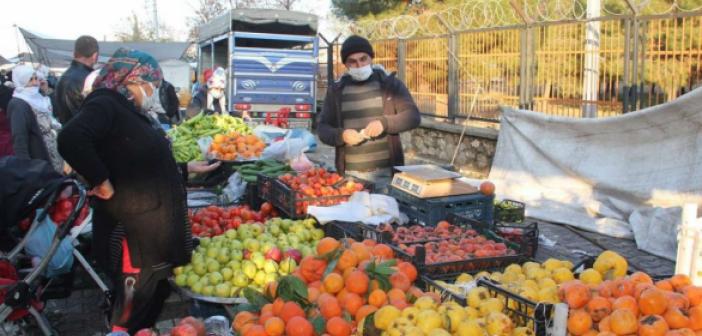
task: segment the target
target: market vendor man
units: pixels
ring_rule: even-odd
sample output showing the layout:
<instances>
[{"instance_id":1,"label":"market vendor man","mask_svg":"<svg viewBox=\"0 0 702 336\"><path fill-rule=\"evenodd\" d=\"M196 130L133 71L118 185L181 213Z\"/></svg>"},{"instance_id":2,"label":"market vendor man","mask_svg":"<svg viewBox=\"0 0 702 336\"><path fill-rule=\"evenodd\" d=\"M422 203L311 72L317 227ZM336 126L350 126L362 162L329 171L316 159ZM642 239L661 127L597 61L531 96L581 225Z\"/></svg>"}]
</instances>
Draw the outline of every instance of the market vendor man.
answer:
<instances>
[{"instance_id":1,"label":"market vendor man","mask_svg":"<svg viewBox=\"0 0 702 336\"><path fill-rule=\"evenodd\" d=\"M341 58L348 71L328 89L321 114L318 118L318 135L322 142L336 148L335 161L338 172L376 183L376 189L384 189L392 177L392 166L404 165L404 160L400 134L418 127L421 119L419 111L408 90L402 81L396 77L395 73L389 74L379 65L373 64L374 52L369 40L359 36L351 36L344 41L341 50Z\"/></svg>"}]
</instances>

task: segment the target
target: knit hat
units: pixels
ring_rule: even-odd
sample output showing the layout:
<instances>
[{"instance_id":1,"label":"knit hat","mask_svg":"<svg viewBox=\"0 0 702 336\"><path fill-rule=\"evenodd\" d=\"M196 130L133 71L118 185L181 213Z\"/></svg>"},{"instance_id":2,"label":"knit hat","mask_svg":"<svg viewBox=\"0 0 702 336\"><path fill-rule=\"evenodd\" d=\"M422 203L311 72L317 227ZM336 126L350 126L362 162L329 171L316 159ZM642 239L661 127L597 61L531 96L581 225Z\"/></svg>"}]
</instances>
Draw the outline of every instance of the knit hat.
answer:
<instances>
[{"instance_id":1,"label":"knit hat","mask_svg":"<svg viewBox=\"0 0 702 336\"><path fill-rule=\"evenodd\" d=\"M341 52L342 63L345 63L348 56L354 53L360 52L364 52L370 55L371 59L374 57L374 53L373 48L369 41L363 37L356 35L354 35L347 38L342 45Z\"/></svg>"}]
</instances>

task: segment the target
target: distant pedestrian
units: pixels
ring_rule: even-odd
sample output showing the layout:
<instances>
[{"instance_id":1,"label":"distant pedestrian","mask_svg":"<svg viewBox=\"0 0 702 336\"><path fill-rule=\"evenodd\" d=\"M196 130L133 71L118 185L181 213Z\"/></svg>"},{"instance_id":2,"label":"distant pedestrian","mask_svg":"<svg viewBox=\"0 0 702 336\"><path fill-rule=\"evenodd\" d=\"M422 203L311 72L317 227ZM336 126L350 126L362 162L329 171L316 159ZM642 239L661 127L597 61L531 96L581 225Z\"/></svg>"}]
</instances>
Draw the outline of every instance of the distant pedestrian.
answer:
<instances>
[{"instance_id":1,"label":"distant pedestrian","mask_svg":"<svg viewBox=\"0 0 702 336\"><path fill-rule=\"evenodd\" d=\"M163 80L160 88L159 89L159 96L161 104L165 113L159 115L159 121L163 124L167 124L169 125L180 121L179 107L180 107L179 99L174 86L170 82Z\"/></svg>"},{"instance_id":2,"label":"distant pedestrian","mask_svg":"<svg viewBox=\"0 0 702 336\"><path fill-rule=\"evenodd\" d=\"M82 94L85 79L92 70L97 62L99 49L97 40L91 36L81 36L75 41L74 52L74 58L66 72L62 75L56 87L54 100L56 103L55 114L59 121L63 124L67 123L77 113L84 98Z\"/></svg>"}]
</instances>

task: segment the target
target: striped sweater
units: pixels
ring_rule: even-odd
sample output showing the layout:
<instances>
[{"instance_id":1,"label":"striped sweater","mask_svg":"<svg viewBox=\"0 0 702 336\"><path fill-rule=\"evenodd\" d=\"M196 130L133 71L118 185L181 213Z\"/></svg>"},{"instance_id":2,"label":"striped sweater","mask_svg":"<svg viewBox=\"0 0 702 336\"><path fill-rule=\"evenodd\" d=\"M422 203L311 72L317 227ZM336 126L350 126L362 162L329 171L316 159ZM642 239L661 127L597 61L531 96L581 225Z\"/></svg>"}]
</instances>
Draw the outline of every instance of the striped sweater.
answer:
<instances>
[{"instance_id":1,"label":"striped sweater","mask_svg":"<svg viewBox=\"0 0 702 336\"><path fill-rule=\"evenodd\" d=\"M368 80L361 82L352 82L343 89L341 100L341 112L344 128L360 131L366 127L372 121L381 119L383 115L383 104L382 91L378 80L373 76ZM376 138L367 140L355 146L346 145L344 160L347 170L356 171L370 171L391 166L388 140L386 134L382 135Z\"/></svg>"}]
</instances>

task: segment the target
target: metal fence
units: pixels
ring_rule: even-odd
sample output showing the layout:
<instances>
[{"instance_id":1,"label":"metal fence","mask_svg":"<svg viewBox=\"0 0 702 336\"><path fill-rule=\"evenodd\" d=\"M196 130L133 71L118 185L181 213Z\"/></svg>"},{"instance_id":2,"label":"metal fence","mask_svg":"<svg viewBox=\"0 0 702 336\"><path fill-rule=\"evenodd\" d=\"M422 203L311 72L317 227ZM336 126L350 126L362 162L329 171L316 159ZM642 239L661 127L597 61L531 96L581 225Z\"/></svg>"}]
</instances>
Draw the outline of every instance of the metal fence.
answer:
<instances>
[{"instance_id":1,"label":"metal fence","mask_svg":"<svg viewBox=\"0 0 702 336\"><path fill-rule=\"evenodd\" d=\"M374 61L383 64L388 70L397 71L408 87L423 114L455 120L468 117L481 120L500 121L499 105L530 109L558 116L582 117L588 108L597 117L616 115L666 102L702 85L702 11L650 16L616 16L585 20L577 20L474 29L433 37L380 40L373 41L376 57ZM337 57L335 68L337 74L343 71Z\"/></svg>"}]
</instances>

